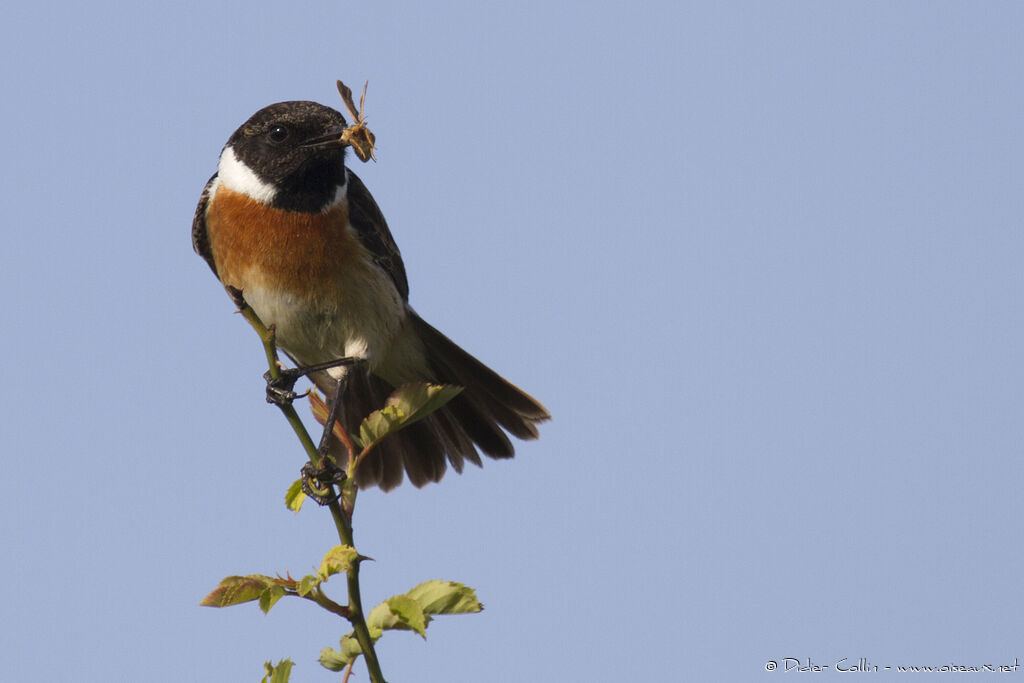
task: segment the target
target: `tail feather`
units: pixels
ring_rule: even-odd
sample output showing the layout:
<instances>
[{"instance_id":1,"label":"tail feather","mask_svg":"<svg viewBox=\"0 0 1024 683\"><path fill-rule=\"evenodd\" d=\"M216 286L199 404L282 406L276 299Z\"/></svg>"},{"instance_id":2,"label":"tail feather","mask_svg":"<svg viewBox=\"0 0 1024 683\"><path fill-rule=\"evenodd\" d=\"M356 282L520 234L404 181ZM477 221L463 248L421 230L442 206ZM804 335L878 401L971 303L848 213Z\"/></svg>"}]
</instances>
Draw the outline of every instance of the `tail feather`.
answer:
<instances>
[{"instance_id":1,"label":"tail feather","mask_svg":"<svg viewBox=\"0 0 1024 683\"><path fill-rule=\"evenodd\" d=\"M404 457L405 470L412 484L418 488L422 487L428 483L438 481L442 478L446 468L446 446L441 436L429 421L421 421L407 427L394 436L398 438Z\"/></svg>"},{"instance_id":2,"label":"tail feather","mask_svg":"<svg viewBox=\"0 0 1024 683\"><path fill-rule=\"evenodd\" d=\"M483 464L471 439L455 420L453 413L449 410L439 410L432 417L443 433L448 446L447 455L450 462L457 473L462 473L465 459L479 467Z\"/></svg>"},{"instance_id":3,"label":"tail feather","mask_svg":"<svg viewBox=\"0 0 1024 683\"><path fill-rule=\"evenodd\" d=\"M505 406L529 422L540 422L550 418L550 414L540 402L506 380L460 347L431 325L412 312L410 321L427 350L428 358L438 369L451 376L453 382L466 387L467 391L488 396L490 404Z\"/></svg>"},{"instance_id":4,"label":"tail feather","mask_svg":"<svg viewBox=\"0 0 1024 683\"><path fill-rule=\"evenodd\" d=\"M478 466L482 464L477 448L490 458L501 459L514 457L514 447L505 432L524 440L538 438L537 423L549 419L549 413L538 401L513 385L458 346L410 310L408 322L423 346L429 368L422 381L463 386L464 390L450 402L432 415L385 438L360 466L355 478L361 488L377 486L387 491L401 483L404 471L416 487L442 480L448 462L460 473L466 460ZM347 374L341 419L349 433L357 433L362 419L371 412L382 407L394 387L383 379L360 368L354 368ZM333 397L337 383L323 371L310 376L329 402ZM347 458L339 444L333 444L334 455L341 463Z\"/></svg>"},{"instance_id":5,"label":"tail feather","mask_svg":"<svg viewBox=\"0 0 1024 683\"><path fill-rule=\"evenodd\" d=\"M492 417L485 412L484 407L472 401L464 392L452 400L445 409L449 410L456 419L459 425L471 440L489 457L496 459L512 458L514 454L514 448L511 442Z\"/></svg>"}]
</instances>

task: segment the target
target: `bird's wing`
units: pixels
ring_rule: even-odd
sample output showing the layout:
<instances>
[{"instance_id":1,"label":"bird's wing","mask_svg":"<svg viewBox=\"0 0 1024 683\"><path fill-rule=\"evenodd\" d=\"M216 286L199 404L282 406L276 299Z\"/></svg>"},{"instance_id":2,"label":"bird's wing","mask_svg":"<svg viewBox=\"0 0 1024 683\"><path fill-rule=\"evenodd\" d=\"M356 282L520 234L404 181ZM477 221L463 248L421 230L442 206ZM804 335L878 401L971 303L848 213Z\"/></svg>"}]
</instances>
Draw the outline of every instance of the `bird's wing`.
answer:
<instances>
[{"instance_id":1,"label":"bird's wing","mask_svg":"<svg viewBox=\"0 0 1024 683\"><path fill-rule=\"evenodd\" d=\"M398 248L391 234L383 215L369 191L355 173L348 169L347 184L347 195L349 203L349 221L357 232L363 245L370 251L375 263L387 272L394 282L404 302L408 300L409 287L403 262Z\"/></svg>"},{"instance_id":2,"label":"bird's wing","mask_svg":"<svg viewBox=\"0 0 1024 683\"><path fill-rule=\"evenodd\" d=\"M201 195L194 217L192 229L192 240L194 249L208 264L216 276L217 272L209 242L206 221L206 214L210 199L211 190L217 178L216 172L206 184Z\"/></svg>"}]
</instances>

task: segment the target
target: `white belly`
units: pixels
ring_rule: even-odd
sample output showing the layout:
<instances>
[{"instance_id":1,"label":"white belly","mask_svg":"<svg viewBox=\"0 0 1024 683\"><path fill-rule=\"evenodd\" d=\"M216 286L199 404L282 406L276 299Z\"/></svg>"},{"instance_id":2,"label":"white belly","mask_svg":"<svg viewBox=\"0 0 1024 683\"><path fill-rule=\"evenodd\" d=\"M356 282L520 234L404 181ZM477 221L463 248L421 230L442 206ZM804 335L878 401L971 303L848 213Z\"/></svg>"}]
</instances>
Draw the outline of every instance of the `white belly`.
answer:
<instances>
[{"instance_id":1,"label":"white belly","mask_svg":"<svg viewBox=\"0 0 1024 683\"><path fill-rule=\"evenodd\" d=\"M265 324L275 326L277 344L303 365L325 362L345 357L367 360L372 370L387 360L397 338L402 336L406 314L405 305L385 273L381 270L376 282L372 280L346 284L331 301L312 301L284 290L270 290L257 285L244 289L245 299Z\"/></svg>"}]
</instances>

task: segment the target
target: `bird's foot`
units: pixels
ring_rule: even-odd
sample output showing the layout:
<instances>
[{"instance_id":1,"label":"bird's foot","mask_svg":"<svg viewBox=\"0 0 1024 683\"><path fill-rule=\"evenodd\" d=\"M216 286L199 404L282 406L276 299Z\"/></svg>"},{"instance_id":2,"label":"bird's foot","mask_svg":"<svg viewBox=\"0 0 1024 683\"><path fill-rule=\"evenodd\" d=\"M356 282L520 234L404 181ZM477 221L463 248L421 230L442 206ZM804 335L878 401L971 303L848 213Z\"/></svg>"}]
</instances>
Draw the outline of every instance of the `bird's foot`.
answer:
<instances>
[{"instance_id":1,"label":"bird's foot","mask_svg":"<svg viewBox=\"0 0 1024 683\"><path fill-rule=\"evenodd\" d=\"M299 394L294 391L294 387L299 378L307 374L304 368L294 368L290 369L280 369L277 377L273 377L269 371L262 375L266 381L266 402L282 407L290 405L295 399L303 397L309 393L308 391Z\"/></svg>"},{"instance_id":2,"label":"bird's foot","mask_svg":"<svg viewBox=\"0 0 1024 683\"><path fill-rule=\"evenodd\" d=\"M321 466L317 467L308 462L301 468L301 484L303 492L309 497L322 506L328 505L337 501L341 494L333 490L333 485L344 483L347 477L345 471L337 466L330 457L321 460Z\"/></svg>"},{"instance_id":3,"label":"bird's foot","mask_svg":"<svg viewBox=\"0 0 1024 683\"><path fill-rule=\"evenodd\" d=\"M267 402L282 407L291 405L294 400L308 395L308 391L299 394L294 391L294 387L298 379L312 373L336 367L353 365L363 361L359 358L345 357L326 362L294 368L280 368L277 377L273 377L270 371L266 372L263 376L267 383Z\"/></svg>"}]
</instances>

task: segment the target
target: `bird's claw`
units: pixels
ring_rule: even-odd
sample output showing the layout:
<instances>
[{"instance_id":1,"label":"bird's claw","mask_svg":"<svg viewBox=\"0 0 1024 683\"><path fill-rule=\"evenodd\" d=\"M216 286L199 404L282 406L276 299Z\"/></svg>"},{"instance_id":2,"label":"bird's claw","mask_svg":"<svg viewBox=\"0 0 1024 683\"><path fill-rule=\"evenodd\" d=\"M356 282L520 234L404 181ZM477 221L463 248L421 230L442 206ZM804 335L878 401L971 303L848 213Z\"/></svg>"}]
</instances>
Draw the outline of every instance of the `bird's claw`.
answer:
<instances>
[{"instance_id":1,"label":"bird's claw","mask_svg":"<svg viewBox=\"0 0 1024 683\"><path fill-rule=\"evenodd\" d=\"M335 465L330 458L324 458L319 468L308 462L301 468L301 484L303 492L310 498L322 506L328 505L337 501L341 494L333 491L331 487L336 484L341 484L346 480L347 476L344 470Z\"/></svg>"},{"instance_id":2,"label":"bird's claw","mask_svg":"<svg viewBox=\"0 0 1024 683\"><path fill-rule=\"evenodd\" d=\"M279 369L278 377L273 377L268 370L263 376L267 383L266 394L266 402L282 407L291 405L294 400L308 395L309 391L298 393L293 390L297 381L303 374L300 369Z\"/></svg>"}]
</instances>

